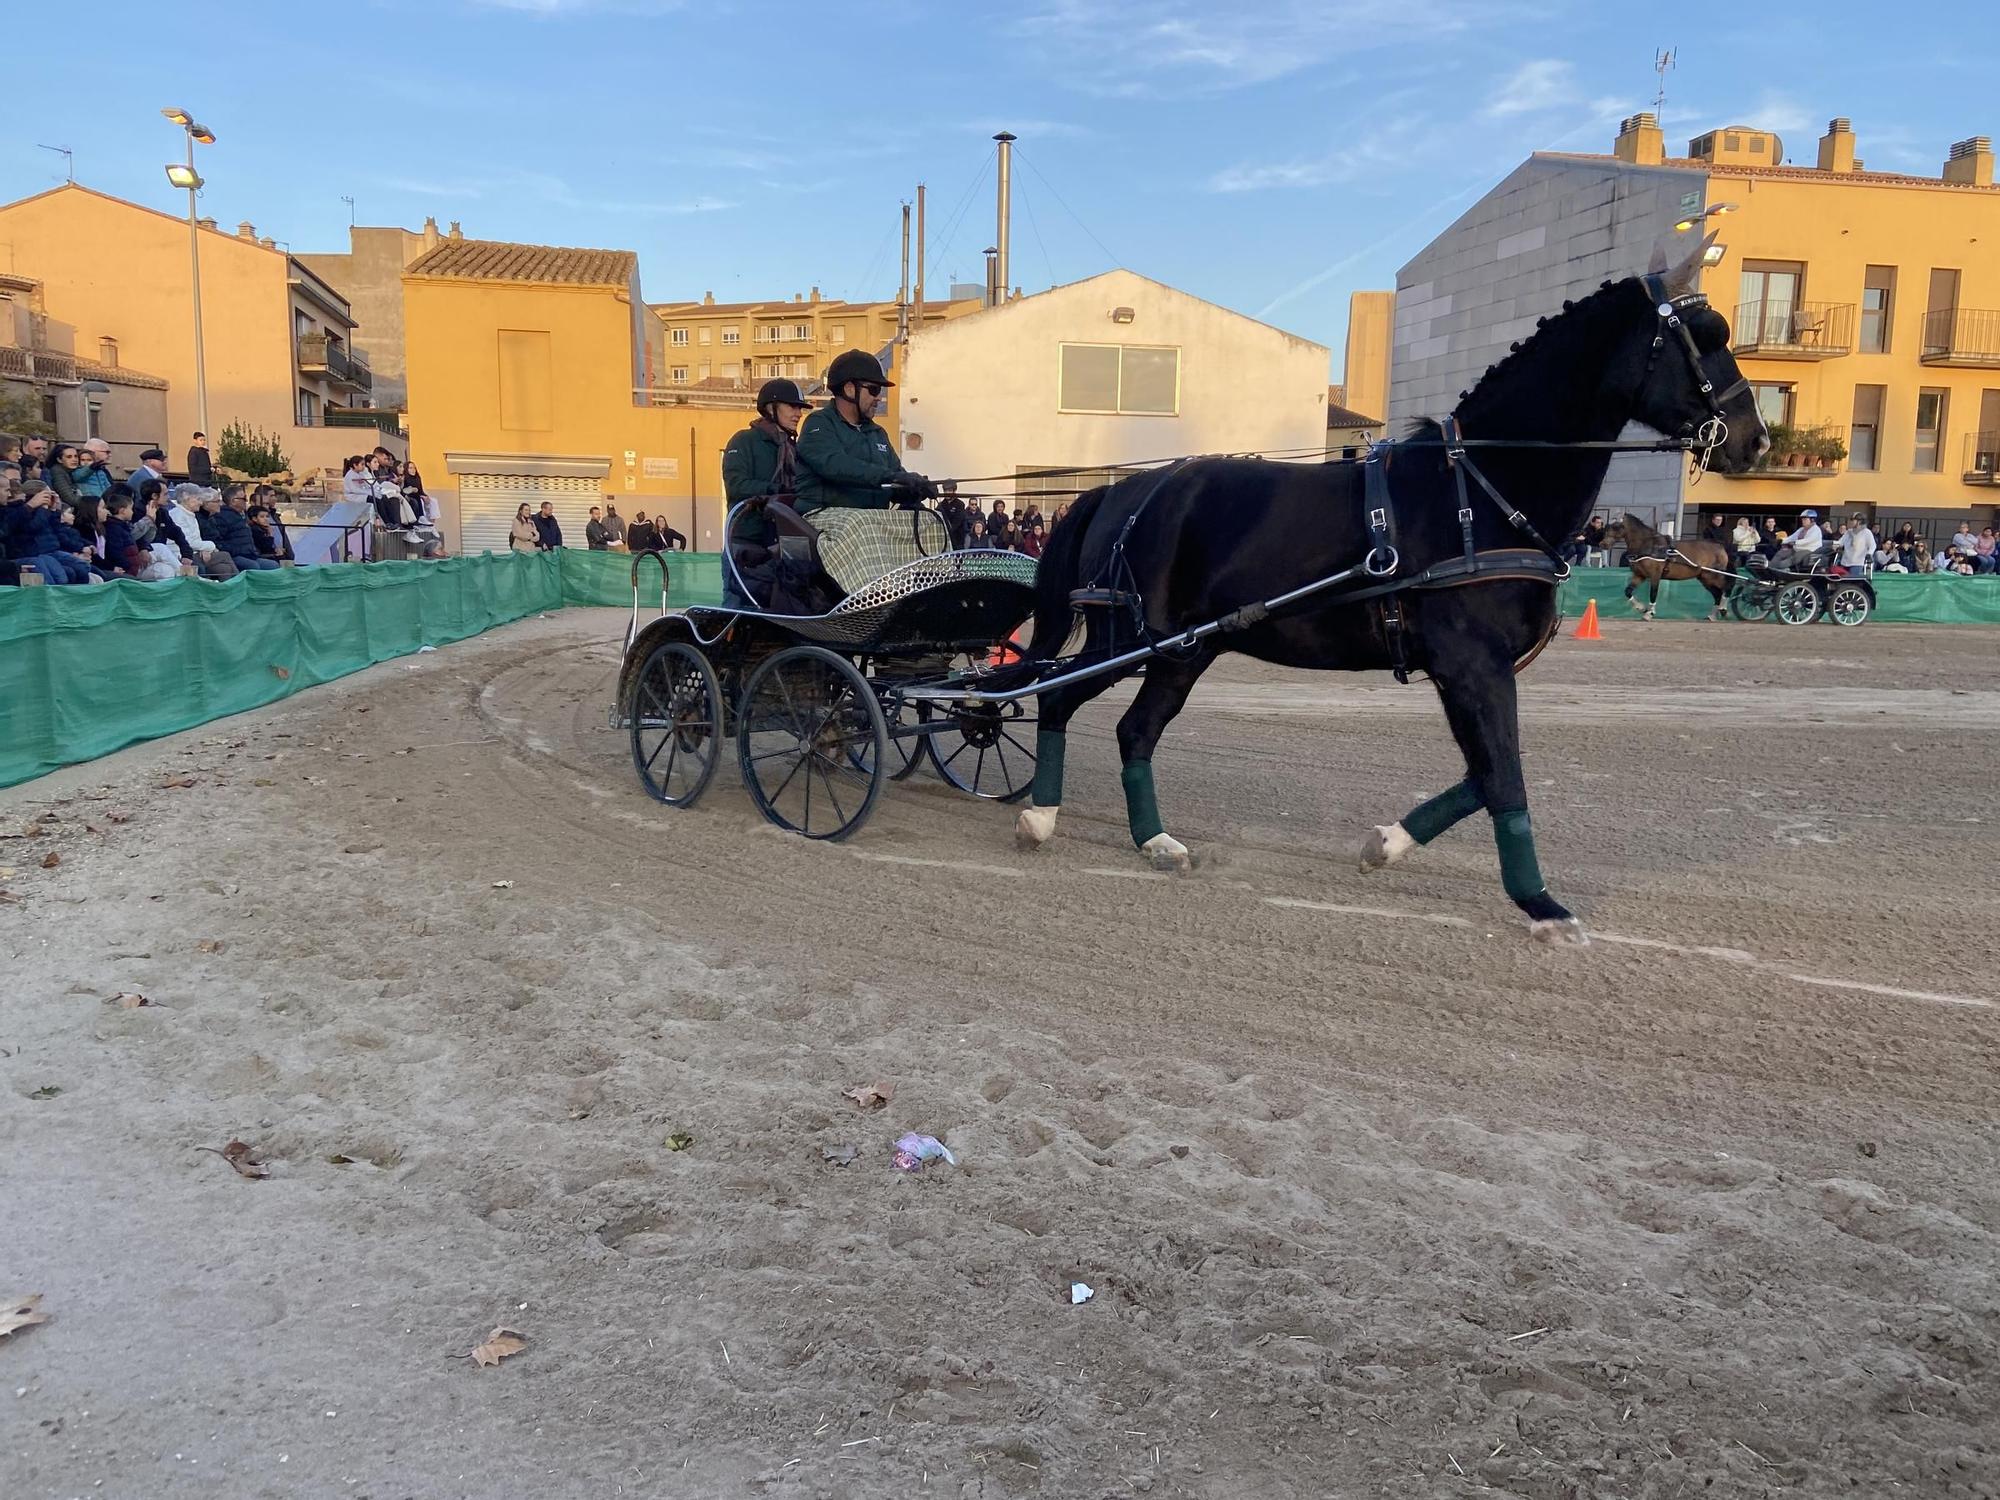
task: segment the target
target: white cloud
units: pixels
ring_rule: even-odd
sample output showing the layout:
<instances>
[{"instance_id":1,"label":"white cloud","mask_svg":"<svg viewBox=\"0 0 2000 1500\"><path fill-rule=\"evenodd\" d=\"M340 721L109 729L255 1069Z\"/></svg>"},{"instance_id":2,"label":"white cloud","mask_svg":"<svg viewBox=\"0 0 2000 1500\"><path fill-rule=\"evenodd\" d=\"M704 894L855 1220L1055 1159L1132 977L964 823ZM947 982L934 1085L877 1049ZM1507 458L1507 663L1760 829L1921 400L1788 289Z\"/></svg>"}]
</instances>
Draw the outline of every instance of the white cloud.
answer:
<instances>
[{"instance_id":1,"label":"white cloud","mask_svg":"<svg viewBox=\"0 0 2000 1500\"><path fill-rule=\"evenodd\" d=\"M1205 184L1210 192L1237 193L1360 182L1402 171L1440 150L1440 133L1433 121L1413 115L1361 133L1328 152L1265 163L1241 163L1214 173Z\"/></svg>"},{"instance_id":2,"label":"white cloud","mask_svg":"<svg viewBox=\"0 0 2000 1500\"><path fill-rule=\"evenodd\" d=\"M1523 63L1497 86L1489 97L1483 112L1488 118L1503 118L1567 107L1578 103L1581 97L1572 63L1559 59L1538 59Z\"/></svg>"},{"instance_id":3,"label":"white cloud","mask_svg":"<svg viewBox=\"0 0 2000 1500\"><path fill-rule=\"evenodd\" d=\"M1760 97L1756 105L1743 118L1713 122L1717 124L1742 124L1784 135L1799 135L1813 131L1815 125L1824 125L1824 117L1816 116L1800 101L1785 93L1767 90Z\"/></svg>"}]
</instances>

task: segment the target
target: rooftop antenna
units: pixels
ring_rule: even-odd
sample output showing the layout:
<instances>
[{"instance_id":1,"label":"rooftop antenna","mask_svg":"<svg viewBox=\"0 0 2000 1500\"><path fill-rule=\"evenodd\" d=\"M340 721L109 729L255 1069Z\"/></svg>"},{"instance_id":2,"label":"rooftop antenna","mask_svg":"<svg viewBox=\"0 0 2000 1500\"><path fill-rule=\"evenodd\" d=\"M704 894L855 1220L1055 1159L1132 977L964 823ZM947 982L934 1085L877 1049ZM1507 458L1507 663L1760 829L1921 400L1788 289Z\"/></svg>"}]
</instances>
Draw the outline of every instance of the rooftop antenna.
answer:
<instances>
[{"instance_id":1,"label":"rooftop antenna","mask_svg":"<svg viewBox=\"0 0 2000 1500\"><path fill-rule=\"evenodd\" d=\"M1666 74L1675 68L1676 49L1656 50L1654 69L1658 78L1658 86L1654 102L1654 112L1656 122L1663 118L1663 110L1666 93Z\"/></svg>"},{"instance_id":2,"label":"rooftop antenna","mask_svg":"<svg viewBox=\"0 0 2000 1500\"><path fill-rule=\"evenodd\" d=\"M39 145L39 149L50 151L62 155L65 161L66 180L73 184L75 180L73 166L73 153L71 149L65 146L49 145Z\"/></svg>"},{"instance_id":3,"label":"rooftop antenna","mask_svg":"<svg viewBox=\"0 0 2000 1500\"><path fill-rule=\"evenodd\" d=\"M354 227L355 223L355 199L350 195L341 195L341 200L348 206L350 215L350 227Z\"/></svg>"}]
</instances>

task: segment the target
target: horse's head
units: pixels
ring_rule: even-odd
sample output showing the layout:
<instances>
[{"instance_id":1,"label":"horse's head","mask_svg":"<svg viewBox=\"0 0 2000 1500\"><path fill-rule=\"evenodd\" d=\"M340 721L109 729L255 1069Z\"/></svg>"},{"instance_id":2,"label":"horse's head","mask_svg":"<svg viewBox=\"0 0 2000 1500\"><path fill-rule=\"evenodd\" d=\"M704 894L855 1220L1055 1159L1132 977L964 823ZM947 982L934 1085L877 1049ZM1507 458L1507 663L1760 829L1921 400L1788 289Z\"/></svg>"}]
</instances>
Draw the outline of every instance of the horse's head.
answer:
<instances>
[{"instance_id":1,"label":"horse's head","mask_svg":"<svg viewBox=\"0 0 2000 1500\"><path fill-rule=\"evenodd\" d=\"M1626 283L1647 300L1652 315L1639 322L1643 331L1621 354L1620 363L1633 367L1628 386L1624 370L1608 375L1607 388L1633 390L1631 417L1670 437L1690 437L1707 446L1707 464L1724 472L1742 472L1769 448L1769 437L1751 391L1729 349L1730 331L1727 320L1694 288L1703 256L1714 236L1700 240L1680 265L1669 267L1664 251L1656 247L1649 272Z\"/></svg>"}]
</instances>

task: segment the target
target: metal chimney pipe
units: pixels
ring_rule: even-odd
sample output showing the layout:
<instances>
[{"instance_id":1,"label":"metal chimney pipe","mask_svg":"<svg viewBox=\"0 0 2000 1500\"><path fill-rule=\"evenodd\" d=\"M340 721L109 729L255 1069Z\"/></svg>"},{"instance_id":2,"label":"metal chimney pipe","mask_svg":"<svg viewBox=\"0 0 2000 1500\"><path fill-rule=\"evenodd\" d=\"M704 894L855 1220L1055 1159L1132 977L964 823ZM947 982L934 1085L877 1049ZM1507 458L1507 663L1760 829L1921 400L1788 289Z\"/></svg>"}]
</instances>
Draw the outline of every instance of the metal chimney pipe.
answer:
<instances>
[{"instance_id":1,"label":"metal chimney pipe","mask_svg":"<svg viewBox=\"0 0 2000 1500\"><path fill-rule=\"evenodd\" d=\"M1004 302L1010 284L1011 148L1017 137L1005 130L992 137L997 143L997 166L998 188L995 284L997 290L992 306Z\"/></svg>"},{"instance_id":2,"label":"metal chimney pipe","mask_svg":"<svg viewBox=\"0 0 2000 1500\"><path fill-rule=\"evenodd\" d=\"M898 312L897 343L907 342L909 330L911 206L906 201L901 207L901 273L897 303Z\"/></svg>"},{"instance_id":3,"label":"metal chimney pipe","mask_svg":"<svg viewBox=\"0 0 2000 1500\"><path fill-rule=\"evenodd\" d=\"M984 252L984 307L991 308L996 305L996 264L998 253L996 247L988 247Z\"/></svg>"},{"instance_id":4,"label":"metal chimney pipe","mask_svg":"<svg viewBox=\"0 0 2000 1500\"><path fill-rule=\"evenodd\" d=\"M916 243L915 298L919 327L922 322L925 293L926 222L926 186L919 182L916 191Z\"/></svg>"}]
</instances>

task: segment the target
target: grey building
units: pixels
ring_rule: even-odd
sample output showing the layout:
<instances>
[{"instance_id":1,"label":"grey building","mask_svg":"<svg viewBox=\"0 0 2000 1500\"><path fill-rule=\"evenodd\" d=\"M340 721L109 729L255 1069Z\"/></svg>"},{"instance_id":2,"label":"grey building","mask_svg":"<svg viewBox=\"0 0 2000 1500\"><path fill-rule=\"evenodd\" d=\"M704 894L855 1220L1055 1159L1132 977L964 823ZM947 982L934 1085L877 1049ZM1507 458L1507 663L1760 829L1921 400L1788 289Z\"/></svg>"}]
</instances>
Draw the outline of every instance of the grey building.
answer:
<instances>
[{"instance_id":1,"label":"grey building","mask_svg":"<svg viewBox=\"0 0 2000 1500\"><path fill-rule=\"evenodd\" d=\"M1535 331L1536 321L1595 291L1603 282L1643 271L1657 242L1672 238L1675 223L1702 212L1708 176L1696 167L1639 165L1627 159L1629 138L1659 134L1650 114L1624 121L1617 156L1592 158L1536 153L1496 186L1397 272L1388 415L1391 432L1415 418L1449 412L1480 374ZM1674 454L1619 454L1613 459L1599 507L1611 515L1630 510L1664 529L1679 532L1682 461ZM1627 435L1651 436L1635 426Z\"/></svg>"}]
</instances>

